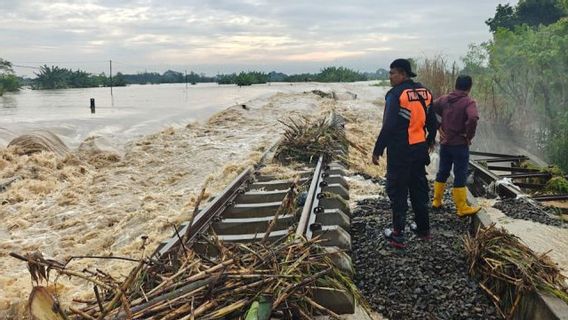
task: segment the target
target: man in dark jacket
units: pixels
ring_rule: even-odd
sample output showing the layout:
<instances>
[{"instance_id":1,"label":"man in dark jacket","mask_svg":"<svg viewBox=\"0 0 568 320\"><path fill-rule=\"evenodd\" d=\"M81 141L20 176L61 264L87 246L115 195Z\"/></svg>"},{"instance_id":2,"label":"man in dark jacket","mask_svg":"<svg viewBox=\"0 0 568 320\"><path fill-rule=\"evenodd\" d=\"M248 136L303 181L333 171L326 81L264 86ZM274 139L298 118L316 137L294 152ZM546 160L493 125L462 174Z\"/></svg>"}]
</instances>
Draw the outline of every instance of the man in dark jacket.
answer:
<instances>
[{"instance_id":1,"label":"man in dark jacket","mask_svg":"<svg viewBox=\"0 0 568 320\"><path fill-rule=\"evenodd\" d=\"M386 100L383 118L383 124L374 148L372 162L376 164L387 148L387 181L386 190L391 203L393 227L385 230L384 234L391 246L398 248L405 248L403 231L404 232L408 207L407 200L409 193L417 227L415 231L420 239L430 239L429 210L429 190L425 168L429 163L429 149L434 145L437 125L436 117L430 106L432 102L432 94L419 83L415 83L411 78L417 75L412 71L409 61L405 59L398 59L391 62L389 76L392 88L386 95Z\"/></svg>"},{"instance_id":2,"label":"man in dark jacket","mask_svg":"<svg viewBox=\"0 0 568 320\"><path fill-rule=\"evenodd\" d=\"M459 217L464 217L476 214L481 209L477 207L472 207L467 204L467 191L465 186L466 182L469 157L469 146L475 134L478 118L476 102L468 96L472 86L472 77L463 74L456 79L455 90L451 93L434 100L434 110L441 120L441 126L440 157L439 168L434 185L434 198L432 204L433 208L442 208L442 201L445 185L453 165L454 180L452 193Z\"/></svg>"}]
</instances>

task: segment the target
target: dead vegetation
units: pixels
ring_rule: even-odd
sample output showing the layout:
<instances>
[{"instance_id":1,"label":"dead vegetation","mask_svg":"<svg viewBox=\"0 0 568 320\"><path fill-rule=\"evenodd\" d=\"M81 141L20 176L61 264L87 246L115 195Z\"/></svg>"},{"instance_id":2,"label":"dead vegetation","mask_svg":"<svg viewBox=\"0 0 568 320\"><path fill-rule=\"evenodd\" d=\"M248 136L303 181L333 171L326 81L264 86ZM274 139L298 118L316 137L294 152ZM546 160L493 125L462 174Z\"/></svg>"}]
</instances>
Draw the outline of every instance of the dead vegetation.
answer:
<instances>
[{"instance_id":1,"label":"dead vegetation","mask_svg":"<svg viewBox=\"0 0 568 320\"><path fill-rule=\"evenodd\" d=\"M418 80L430 90L435 98L436 98L449 93L454 89L455 78L456 79L459 73L459 68L455 62L450 65L447 59L440 55L432 58L426 58L419 63L417 68Z\"/></svg>"},{"instance_id":2,"label":"dead vegetation","mask_svg":"<svg viewBox=\"0 0 568 320\"><path fill-rule=\"evenodd\" d=\"M481 288L485 290L494 303L503 318L510 319L523 306L520 302L523 297L536 290L541 290L553 294L568 303L568 286L565 278L558 267L546 254L537 254L522 243L518 237L509 233L505 229L492 226L479 229L474 237L468 235L464 238L465 248L468 255L469 269L470 274L479 279Z\"/></svg>"},{"instance_id":3,"label":"dead vegetation","mask_svg":"<svg viewBox=\"0 0 568 320\"><path fill-rule=\"evenodd\" d=\"M297 118L290 118L286 121L280 121L285 127L283 138L276 151L275 158L283 163L298 162L310 163L316 161L322 155L328 160L336 158L338 153L335 151L341 147L345 147L348 143L344 136L342 127L335 124L327 117L322 117L313 121L304 116Z\"/></svg>"},{"instance_id":4,"label":"dead vegetation","mask_svg":"<svg viewBox=\"0 0 568 320\"><path fill-rule=\"evenodd\" d=\"M336 268L329 257L317 244L319 240L305 241L292 241L288 237L270 244L223 244L219 242L210 243L223 255L216 260L188 251L185 256L173 265L160 265L150 259L143 259L124 281L119 282L100 270L80 272L66 269L64 264L46 259L38 255L16 256L20 259L27 261L36 287L48 278L51 271L67 276L80 277L92 284L96 299L92 301L81 301L87 306L58 306L70 317L76 319L100 319L107 318L130 319L218 319L222 318L243 319L246 312L261 305L269 310L268 314L289 318L297 317L310 318L318 314L325 314L337 317L334 313L314 301L314 292L318 290L336 290L358 295L349 278ZM156 273L157 269L169 270L158 277Z\"/></svg>"}]
</instances>

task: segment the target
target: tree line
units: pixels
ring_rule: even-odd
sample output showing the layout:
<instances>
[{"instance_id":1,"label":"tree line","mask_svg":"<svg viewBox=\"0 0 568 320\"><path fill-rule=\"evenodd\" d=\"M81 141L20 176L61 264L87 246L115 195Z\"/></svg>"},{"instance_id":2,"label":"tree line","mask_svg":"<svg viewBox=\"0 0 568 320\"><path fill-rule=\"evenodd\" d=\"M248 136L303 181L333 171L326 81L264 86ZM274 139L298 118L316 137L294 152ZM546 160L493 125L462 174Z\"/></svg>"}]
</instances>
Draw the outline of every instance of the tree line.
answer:
<instances>
[{"instance_id":1,"label":"tree line","mask_svg":"<svg viewBox=\"0 0 568 320\"><path fill-rule=\"evenodd\" d=\"M498 4L494 17L487 19L486 23L492 34L492 40L483 43L471 45L460 66L455 63L451 64L442 56L433 57L411 61L417 69L418 80L422 82L437 96L447 93L453 89L455 79L459 73L472 75L474 82L472 95L477 101L481 116L495 125L505 127L531 152L544 155L547 161L552 162L568 173L568 91L568 10L568 0L520 0L516 6Z\"/></svg>"},{"instance_id":2,"label":"tree line","mask_svg":"<svg viewBox=\"0 0 568 320\"><path fill-rule=\"evenodd\" d=\"M497 123L508 127L516 135L524 138L530 148L546 155L549 161L559 165L564 171L568 171L568 93L568 16L568 0L520 0L516 6L498 5L495 16L485 21L492 33L492 41L472 46L464 59L464 72L473 76L475 83L473 94L477 99L484 115Z\"/></svg>"},{"instance_id":3,"label":"tree line","mask_svg":"<svg viewBox=\"0 0 568 320\"><path fill-rule=\"evenodd\" d=\"M124 86L130 84L192 83L190 84L216 82L220 84L235 84L241 86L271 82L346 82L388 79L388 72L384 69L379 69L375 72L369 72L363 73L343 67L328 67L323 69L318 73L308 73L289 75L279 72L273 71L269 73L254 71L226 74L221 74L211 77L204 74L198 74L192 71L188 74L169 70L161 74L156 72L146 72L134 74L124 74L119 72L111 77L104 73L94 74L79 70L75 70L54 66L42 65L35 74L35 78L30 79L17 77L14 73L10 62L0 59L0 93L7 91L16 91L23 85L29 86L33 89L56 89L116 86Z\"/></svg>"},{"instance_id":4,"label":"tree line","mask_svg":"<svg viewBox=\"0 0 568 320\"><path fill-rule=\"evenodd\" d=\"M118 73L112 77L107 76L103 73L96 75L80 70L73 70L56 66L51 66L43 65L36 74L36 78L31 80L30 86L34 89L54 89L77 88L116 86L124 86L127 84L122 73Z\"/></svg>"},{"instance_id":5,"label":"tree line","mask_svg":"<svg viewBox=\"0 0 568 320\"><path fill-rule=\"evenodd\" d=\"M6 92L12 91L16 91L21 87L20 81L14 73L12 66L10 62L0 58L0 97Z\"/></svg>"}]
</instances>

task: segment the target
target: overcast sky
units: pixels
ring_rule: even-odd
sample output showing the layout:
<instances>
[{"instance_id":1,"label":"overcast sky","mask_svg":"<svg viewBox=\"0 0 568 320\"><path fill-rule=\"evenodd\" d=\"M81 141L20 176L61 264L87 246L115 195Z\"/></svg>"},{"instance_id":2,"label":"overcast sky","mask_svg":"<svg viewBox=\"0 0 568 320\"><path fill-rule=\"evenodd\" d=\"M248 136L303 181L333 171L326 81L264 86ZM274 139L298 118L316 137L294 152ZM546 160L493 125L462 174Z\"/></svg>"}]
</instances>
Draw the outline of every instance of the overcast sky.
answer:
<instances>
[{"instance_id":1,"label":"overcast sky","mask_svg":"<svg viewBox=\"0 0 568 320\"><path fill-rule=\"evenodd\" d=\"M81 1L33 0L0 0L0 57L22 66L56 65L95 72L108 72L108 60L113 59L113 72L133 73L141 71L192 70L212 75L243 70L280 71L287 73L316 72L328 65L340 65L363 71L373 71L381 67L386 68L394 57L422 57L441 54L451 60L459 60L466 52L469 44L488 40L491 34L483 21L493 16L498 3L516 4L517 1L481 0L433 0L429 1L403 0L298 1L294 0L267 1L263 0L159 0L118 1L104 0ZM17 73L30 75L34 69L16 67Z\"/></svg>"}]
</instances>

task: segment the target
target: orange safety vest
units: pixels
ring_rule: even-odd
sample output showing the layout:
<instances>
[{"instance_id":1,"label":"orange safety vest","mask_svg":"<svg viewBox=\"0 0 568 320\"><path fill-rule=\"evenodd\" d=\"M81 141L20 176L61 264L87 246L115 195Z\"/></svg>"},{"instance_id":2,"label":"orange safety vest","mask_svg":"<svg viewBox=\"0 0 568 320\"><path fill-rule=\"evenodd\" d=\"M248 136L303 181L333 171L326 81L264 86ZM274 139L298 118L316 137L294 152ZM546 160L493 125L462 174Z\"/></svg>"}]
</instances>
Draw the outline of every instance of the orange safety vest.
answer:
<instances>
[{"instance_id":1,"label":"orange safety vest","mask_svg":"<svg viewBox=\"0 0 568 320\"><path fill-rule=\"evenodd\" d=\"M408 143L411 145L424 142L426 141L426 116L428 109L432 102L432 96L428 90L424 88L418 88L414 89L405 89L399 97L399 102L400 106L399 115L408 120L409 120L408 131ZM419 95L421 96L425 105L421 103Z\"/></svg>"}]
</instances>

